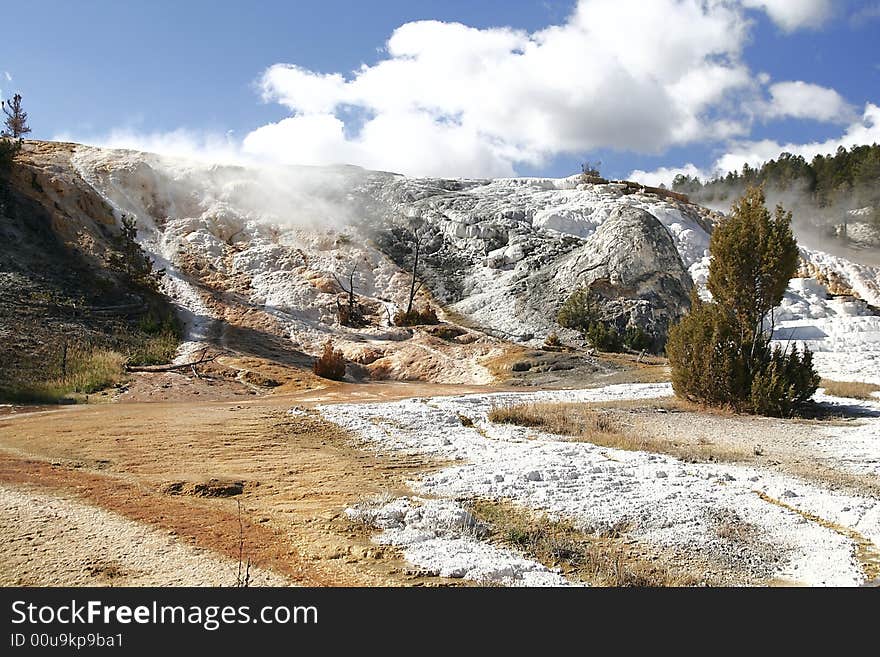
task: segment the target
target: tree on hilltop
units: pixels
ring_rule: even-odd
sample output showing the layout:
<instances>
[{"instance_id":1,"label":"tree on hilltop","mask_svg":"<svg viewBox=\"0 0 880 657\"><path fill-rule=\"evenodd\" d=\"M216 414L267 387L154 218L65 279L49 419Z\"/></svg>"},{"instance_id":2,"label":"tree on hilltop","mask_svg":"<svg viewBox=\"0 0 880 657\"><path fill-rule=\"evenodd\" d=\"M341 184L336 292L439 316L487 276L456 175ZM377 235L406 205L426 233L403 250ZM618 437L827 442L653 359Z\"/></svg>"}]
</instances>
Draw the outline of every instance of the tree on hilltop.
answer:
<instances>
[{"instance_id":1,"label":"tree on hilltop","mask_svg":"<svg viewBox=\"0 0 880 657\"><path fill-rule=\"evenodd\" d=\"M0 104L6 116L5 123L6 128L0 134L3 137L17 139L22 139L24 135L30 133L31 129L27 124L28 115L21 107L22 96L16 93L11 101L4 100Z\"/></svg>"}]
</instances>

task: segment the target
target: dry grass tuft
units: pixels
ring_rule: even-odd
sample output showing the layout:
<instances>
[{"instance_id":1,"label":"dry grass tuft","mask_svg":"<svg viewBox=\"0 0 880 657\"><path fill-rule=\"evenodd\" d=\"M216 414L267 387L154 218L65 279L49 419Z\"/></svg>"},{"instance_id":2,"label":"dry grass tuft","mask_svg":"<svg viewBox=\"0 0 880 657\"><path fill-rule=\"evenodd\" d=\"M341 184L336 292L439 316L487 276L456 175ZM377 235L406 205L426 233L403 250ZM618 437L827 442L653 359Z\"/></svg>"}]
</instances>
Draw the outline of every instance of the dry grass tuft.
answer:
<instances>
[{"instance_id":1,"label":"dry grass tuft","mask_svg":"<svg viewBox=\"0 0 880 657\"><path fill-rule=\"evenodd\" d=\"M473 504L473 515L488 527L490 540L520 550L550 568L561 568L566 575L594 586L635 587L670 587L699 585L707 582L701 574L675 571L658 559L639 555L637 546L623 538L626 526L615 527L599 532L589 533L578 529L568 521L551 519L543 515L535 514L505 502L479 500Z\"/></svg>"},{"instance_id":2,"label":"dry grass tuft","mask_svg":"<svg viewBox=\"0 0 880 657\"><path fill-rule=\"evenodd\" d=\"M592 410L583 405L575 404L545 403L530 403L526 404L493 407L487 416L490 422L512 424L533 428L559 435L584 438L596 433L608 434L617 433L618 427L610 414Z\"/></svg>"},{"instance_id":3,"label":"dry grass tuft","mask_svg":"<svg viewBox=\"0 0 880 657\"><path fill-rule=\"evenodd\" d=\"M124 355L116 351L105 349L96 349L85 346L74 345L69 348L63 373L47 380L36 379L19 381L0 390L0 397L15 402L55 403L75 394L87 395L118 384L125 379L124 367L126 359Z\"/></svg>"},{"instance_id":4,"label":"dry grass tuft","mask_svg":"<svg viewBox=\"0 0 880 657\"><path fill-rule=\"evenodd\" d=\"M755 455L740 449L719 446L705 439L692 443L680 443L650 435L638 434L627 428L626 424L615 410L620 410L620 402L592 404L564 403L533 403L511 406L494 407L487 416L491 422L514 424L565 437L570 440L595 444L600 446L631 451L640 451L667 454L688 462L738 462L752 459ZM623 404L627 410L654 408L667 411L678 408L678 401L663 398L656 400L629 400Z\"/></svg>"},{"instance_id":5,"label":"dry grass tuft","mask_svg":"<svg viewBox=\"0 0 880 657\"><path fill-rule=\"evenodd\" d=\"M173 360L180 342L179 337L175 332L166 330L147 338L129 353L129 364L139 366L160 365L169 363Z\"/></svg>"},{"instance_id":6,"label":"dry grass tuft","mask_svg":"<svg viewBox=\"0 0 880 657\"><path fill-rule=\"evenodd\" d=\"M878 401L878 397L871 394L880 391L880 385L858 382L838 381L823 379L819 385L825 389L825 394L832 396Z\"/></svg>"},{"instance_id":7,"label":"dry grass tuft","mask_svg":"<svg viewBox=\"0 0 880 657\"><path fill-rule=\"evenodd\" d=\"M317 376L333 380L343 380L345 374L346 362L342 352L334 349L332 340L328 339L323 346L323 352L315 361L313 365L313 371Z\"/></svg>"}]
</instances>

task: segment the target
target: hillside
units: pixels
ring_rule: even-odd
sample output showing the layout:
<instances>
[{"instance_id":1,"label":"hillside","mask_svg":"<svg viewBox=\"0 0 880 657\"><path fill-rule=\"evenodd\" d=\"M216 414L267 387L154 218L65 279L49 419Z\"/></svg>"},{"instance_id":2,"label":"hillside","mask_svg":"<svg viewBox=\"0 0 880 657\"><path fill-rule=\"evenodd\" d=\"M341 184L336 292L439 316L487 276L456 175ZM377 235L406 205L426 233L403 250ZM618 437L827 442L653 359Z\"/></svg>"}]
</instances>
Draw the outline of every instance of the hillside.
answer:
<instances>
[{"instance_id":1,"label":"hillside","mask_svg":"<svg viewBox=\"0 0 880 657\"><path fill-rule=\"evenodd\" d=\"M0 204L0 362L0 390L6 390L5 396L52 400L64 386L42 384L62 377L63 370L74 376L77 370L96 364L91 361L167 359L175 351L177 323L174 307L165 296L130 279L122 262L125 247L116 217L110 207L69 166L74 145L31 142L7 177L0 180L4 203ZM84 392L92 392L121 379L109 370L91 380L83 379Z\"/></svg>"},{"instance_id":2,"label":"hillside","mask_svg":"<svg viewBox=\"0 0 880 657\"><path fill-rule=\"evenodd\" d=\"M65 343L116 354L118 370L159 337L149 316L178 317L181 331L165 354L183 364L205 353L215 359L196 368L125 376L103 399L119 402L56 409L0 406L0 528L11 551L4 584L232 584L244 532L255 584L356 585L447 585L461 580L504 585L857 585L880 577L877 440L880 412L872 384L880 384L880 273L876 268L802 246L799 270L774 314L777 343L810 345L820 374L846 383L816 393L815 418L775 419L709 411L673 399L662 357L595 353L577 332L558 326L556 312L575 289L588 288L603 321L617 329L639 326L660 346L669 325L685 310L692 289L705 296L709 235L724 215L634 184L572 179L421 180L349 167L267 169L189 162L151 154L45 142L26 142L8 183L0 246L4 378L33 377L60 365ZM134 283L119 255L140 253L122 239L123 217L137 221L136 241L163 275L159 295ZM439 322L397 327L393 318L409 302L415 242L420 254L415 308L435 307ZM328 338L347 356L345 383L316 378L310 368ZM349 312L349 280L354 284L356 321ZM564 346L543 344L554 331Z\"/></svg>"},{"instance_id":3,"label":"hillside","mask_svg":"<svg viewBox=\"0 0 880 657\"><path fill-rule=\"evenodd\" d=\"M6 324L18 337L9 353L34 363L57 357L59 324L71 320L58 309L75 303L100 312L73 313L90 344L112 347L128 332L106 327L107 322L129 322L137 336L146 302L106 262L118 244L118 224L123 215L136 219L138 241L165 275L161 287L174 304L186 331L178 357L183 360L205 345L216 351L224 377L264 391L280 384L311 385L310 363L330 338L349 360L348 379L424 380L442 383L486 383L495 379L512 348L539 348L552 331L577 350L587 346L579 333L558 326L555 313L574 290L585 286L595 298L601 318L622 333L630 326L641 327L661 350L668 326L687 309L689 289L705 281L709 231L722 214L626 184L584 181L580 178L471 180L418 179L349 167L262 168L198 163L142 153L45 142L26 142L11 182L17 206L4 225L7 236L0 248L5 274ZM832 256L804 249L801 271L820 285L792 285L781 318L797 329L794 339L819 335L804 328L840 315L851 327L821 333L829 339L809 342L814 349L835 354L852 350L838 332L871 334L875 320L865 303L880 305L876 271ZM406 307L412 281L413 247L418 240L421 250L415 308L435 307L443 323L439 326L395 327L393 316ZM546 370L600 372L609 368L582 351L577 359L526 364L547 383L563 384L564 374L548 376ZM67 300L51 304L53 316L31 321L17 309L43 297ZM344 322L349 276L362 322ZM837 357L818 358L837 372ZM837 295L838 303L825 300L826 290ZM44 327L28 331L21 322ZM864 358L850 366L864 369Z\"/></svg>"}]
</instances>

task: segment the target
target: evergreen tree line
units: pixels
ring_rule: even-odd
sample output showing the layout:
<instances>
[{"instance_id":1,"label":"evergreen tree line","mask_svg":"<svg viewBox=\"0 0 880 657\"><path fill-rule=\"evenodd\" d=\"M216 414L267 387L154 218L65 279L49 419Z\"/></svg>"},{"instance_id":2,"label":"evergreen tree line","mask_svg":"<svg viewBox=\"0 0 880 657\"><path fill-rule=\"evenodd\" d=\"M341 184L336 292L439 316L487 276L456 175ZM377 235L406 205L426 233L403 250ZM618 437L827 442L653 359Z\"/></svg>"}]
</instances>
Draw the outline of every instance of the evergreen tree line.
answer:
<instances>
[{"instance_id":1,"label":"evergreen tree line","mask_svg":"<svg viewBox=\"0 0 880 657\"><path fill-rule=\"evenodd\" d=\"M674 191L686 194L695 202L706 205L725 203L729 199L738 198L751 186L763 186L769 197L786 196L792 200L796 198L799 208L813 208L819 213L824 209L852 209L866 207L880 208L880 145L876 144L855 146L848 150L841 146L835 154L817 155L809 162L802 156L786 152L756 168L745 164L740 172L734 171L705 182L695 176L677 175L671 187ZM880 221L880 213L874 211L875 221Z\"/></svg>"}]
</instances>

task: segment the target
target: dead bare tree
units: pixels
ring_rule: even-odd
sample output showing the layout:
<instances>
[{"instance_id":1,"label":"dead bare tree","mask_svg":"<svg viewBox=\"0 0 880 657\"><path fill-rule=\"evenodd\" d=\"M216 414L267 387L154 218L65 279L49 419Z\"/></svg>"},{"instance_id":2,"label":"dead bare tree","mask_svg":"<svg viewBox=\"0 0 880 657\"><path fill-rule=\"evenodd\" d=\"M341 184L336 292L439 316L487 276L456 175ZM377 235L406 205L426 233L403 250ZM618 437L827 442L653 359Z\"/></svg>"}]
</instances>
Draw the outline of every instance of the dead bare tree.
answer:
<instances>
[{"instance_id":1,"label":"dead bare tree","mask_svg":"<svg viewBox=\"0 0 880 657\"><path fill-rule=\"evenodd\" d=\"M250 572L251 562L250 557L244 558L244 526L242 516L241 500L236 500L238 511L239 533L239 549L238 568L236 582L236 587L248 587L250 583Z\"/></svg>"},{"instance_id":2,"label":"dead bare tree","mask_svg":"<svg viewBox=\"0 0 880 657\"><path fill-rule=\"evenodd\" d=\"M352 265L347 277L348 285L334 273L332 275L338 286L347 296L347 306L342 306L337 298L336 300L337 308L337 316L341 324L351 327L358 327L366 325L366 320L360 306L357 302L357 296L355 290L355 276L358 266L357 262Z\"/></svg>"},{"instance_id":3,"label":"dead bare tree","mask_svg":"<svg viewBox=\"0 0 880 657\"><path fill-rule=\"evenodd\" d=\"M424 283L418 279L419 263L421 252L429 237L429 233L424 226L414 226L412 233L412 251L411 282L407 307L405 313L408 317L412 312L414 299Z\"/></svg>"}]
</instances>

